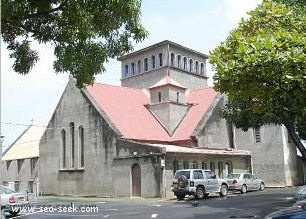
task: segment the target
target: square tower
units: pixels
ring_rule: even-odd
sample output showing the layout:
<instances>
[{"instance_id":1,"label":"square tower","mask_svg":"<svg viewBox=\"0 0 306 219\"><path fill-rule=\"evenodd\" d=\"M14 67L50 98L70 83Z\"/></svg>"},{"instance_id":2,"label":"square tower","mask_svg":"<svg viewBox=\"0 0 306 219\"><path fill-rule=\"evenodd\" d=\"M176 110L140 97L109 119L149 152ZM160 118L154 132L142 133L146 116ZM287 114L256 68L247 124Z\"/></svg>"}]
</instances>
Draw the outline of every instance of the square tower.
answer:
<instances>
[{"instance_id":1,"label":"square tower","mask_svg":"<svg viewBox=\"0 0 306 219\"><path fill-rule=\"evenodd\" d=\"M117 59L122 63L121 74L122 72L121 86L137 88L143 88L147 89L169 75L171 78L190 90L207 87L207 82L206 61L208 57L207 55L201 53L178 44L170 41L166 40L140 50L130 53Z\"/></svg>"}]
</instances>

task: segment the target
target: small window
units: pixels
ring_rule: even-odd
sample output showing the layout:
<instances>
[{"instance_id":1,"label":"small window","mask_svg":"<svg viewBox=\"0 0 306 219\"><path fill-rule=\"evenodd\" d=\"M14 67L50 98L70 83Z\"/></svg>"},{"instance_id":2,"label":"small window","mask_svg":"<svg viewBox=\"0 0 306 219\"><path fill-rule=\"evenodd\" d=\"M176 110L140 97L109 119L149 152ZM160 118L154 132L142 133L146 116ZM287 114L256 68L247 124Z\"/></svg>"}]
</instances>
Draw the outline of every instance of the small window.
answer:
<instances>
[{"instance_id":1,"label":"small window","mask_svg":"<svg viewBox=\"0 0 306 219\"><path fill-rule=\"evenodd\" d=\"M191 58L189 61L189 68L190 72L193 72L193 60Z\"/></svg>"},{"instance_id":2,"label":"small window","mask_svg":"<svg viewBox=\"0 0 306 219\"><path fill-rule=\"evenodd\" d=\"M135 73L135 63L133 63L135 62L131 63L131 72L133 76Z\"/></svg>"},{"instance_id":3,"label":"small window","mask_svg":"<svg viewBox=\"0 0 306 219\"><path fill-rule=\"evenodd\" d=\"M62 145L62 167L65 168L66 168L66 150L67 152L66 143L66 131L63 129L61 132L61 137L62 143L61 141Z\"/></svg>"},{"instance_id":4,"label":"small window","mask_svg":"<svg viewBox=\"0 0 306 219\"><path fill-rule=\"evenodd\" d=\"M148 71L148 59L146 57L144 60L144 71Z\"/></svg>"},{"instance_id":5,"label":"small window","mask_svg":"<svg viewBox=\"0 0 306 219\"><path fill-rule=\"evenodd\" d=\"M176 102L179 103L179 92L175 93L177 94Z\"/></svg>"},{"instance_id":6,"label":"small window","mask_svg":"<svg viewBox=\"0 0 306 219\"><path fill-rule=\"evenodd\" d=\"M14 181L14 190L17 192L21 191L20 190L20 181Z\"/></svg>"},{"instance_id":7,"label":"small window","mask_svg":"<svg viewBox=\"0 0 306 219\"><path fill-rule=\"evenodd\" d=\"M193 169L198 169L198 164L195 160L192 164Z\"/></svg>"},{"instance_id":8,"label":"small window","mask_svg":"<svg viewBox=\"0 0 306 219\"><path fill-rule=\"evenodd\" d=\"M171 67L175 66L174 65L174 61L175 57L174 53L171 53L170 62Z\"/></svg>"},{"instance_id":9,"label":"small window","mask_svg":"<svg viewBox=\"0 0 306 219\"><path fill-rule=\"evenodd\" d=\"M228 161L230 162L226 162L225 166L227 173L228 174L229 174L233 173L233 169L232 162Z\"/></svg>"},{"instance_id":10,"label":"small window","mask_svg":"<svg viewBox=\"0 0 306 219\"><path fill-rule=\"evenodd\" d=\"M28 191L29 193L33 193L34 192L33 188L34 188L32 179L31 181L28 181Z\"/></svg>"},{"instance_id":11,"label":"small window","mask_svg":"<svg viewBox=\"0 0 306 219\"><path fill-rule=\"evenodd\" d=\"M254 132L255 136L255 142L257 143L261 142L261 137L260 128L255 128Z\"/></svg>"},{"instance_id":12,"label":"small window","mask_svg":"<svg viewBox=\"0 0 306 219\"><path fill-rule=\"evenodd\" d=\"M183 62L183 69L186 70L187 70L187 59L188 58L184 57Z\"/></svg>"},{"instance_id":13,"label":"small window","mask_svg":"<svg viewBox=\"0 0 306 219\"><path fill-rule=\"evenodd\" d=\"M79 144L80 158L80 167L84 167L84 129L81 125L79 128L79 142L80 146Z\"/></svg>"},{"instance_id":14,"label":"small window","mask_svg":"<svg viewBox=\"0 0 306 219\"><path fill-rule=\"evenodd\" d=\"M128 72L129 74L128 69L128 65L125 65L125 75L124 73L125 77L128 77Z\"/></svg>"},{"instance_id":15,"label":"small window","mask_svg":"<svg viewBox=\"0 0 306 219\"><path fill-rule=\"evenodd\" d=\"M12 162L11 160L7 160L6 163L6 167L8 171L9 169L9 168Z\"/></svg>"},{"instance_id":16,"label":"small window","mask_svg":"<svg viewBox=\"0 0 306 219\"><path fill-rule=\"evenodd\" d=\"M201 165L202 169L207 169L207 163L206 162L202 162Z\"/></svg>"},{"instance_id":17,"label":"small window","mask_svg":"<svg viewBox=\"0 0 306 219\"><path fill-rule=\"evenodd\" d=\"M161 92L158 92L158 99L160 103L162 100Z\"/></svg>"},{"instance_id":18,"label":"small window","mask_svg":"<svg viewBox=\"0 0 306 219\"><path fill-rule=\"evenodd\" d=\"M181 56L179 54L177 57L177 67L180 68L181 68Z\"/></svg>"},{"instance_id":19,"label":"small window","mask_svg":"<svg viewBox=\"0 0 306 219\"><path fill-rule=\"evenodd\" d=\"M151 59L152 65L152 69L155 69L156 68L156 64L155 55L152 55Z\"/></svg>"},{"instance_id":20,"label":"small window","mask_svg":"<svg viewBox=\"0 0 306 219\"><path fill-rule=\"evenodd\" d=\"M30 160L30 164L31 174L33 174L35 170L38 159L39 158L31 158Z\"/></svg>"},{"instance_id":21,"label":"small window","mask_svg":"<svg viewBox=\"0 0 306 219\"><path fill-rule=\"evenodd\" d=\"M199 63L200 62L196 61L196 74L199 74Z\"/></svg>"},{"instance_id":22,"label":"small window","mask_svg":"<svg viewBox=\"0 0 306 219\"><path fill-rule=\"evenodd\" d=\"M159 53L159 65L160 67L163 66L163 58L162 53Z\"/></svg>"},{"instance_id":23,"label":"small window","mask_svg":"<svg viewBox=\"0 0 306 219\"><path fill-rule=\"evenodd\" d=\"M17 171L19 174L22 167L24 160L25 159L18 159L17 162Z\"/></svg>"},{"instance_id":24,"label":"small window","mask_svg":"<svg viewBox=\"0 0 306 219\"><path fill-rule=\"evenodd\" d=\"M214 172L215 172L215 166L214 162L210 162L210 170Z\"/></svg>"},{"instance_id":25,"label":"small window","mask_svg":"<svg viewBox=\"0 0 306 219\"><path fill-rule=\"evenodd\" d=\"M202 62L200 65L200 74L203 75L205 70L204 69L204 64Z\"/></svg>"},{"instance_id":26,"label":"small window","mask_svg":"<svg viewBox=\"0 0 306 219\"><path fill-rule=\"evenodd\" d=\"M189 163L186 161L184 161L183 164L183 169L189 169Z\"/></svg>"},{"instance_id":27,"label":"small window","mask_svg":"<svg viewBox=\"0 0 306 219\"><path fill-rule=\"evenodd\" d=\"M70 132L71 148L71 167L74 168L75 166L75 131L74 124L72 121L70 124Z\"/></svg>"},{"instance_id":28,"label":"small window","mask_svg":"<svg viewBox=\"0 0 306 219\"><path fill-rule=\"evenodd\" d=\"M218 174L219 178L223 178L223 163L222 162L218 162Z\"/></svg>"},{"instance_id":29,"label":"small window","mask_svg":"<svg viewBox=\"0 0 306 219\"><path fill-rule=\"evenodd\" d=\"M141 73L141 61L140 59L137 63L137 73Z\"/></svg>"},{"instance_id":30,"label":"small window","mask_svg":"<svg viewBox=\"0 0 306 219\"><path fill-rule=\"evenodd\" d=\"M173 173L174 175L176 171L179 170L179 164L176 159L175 161L174 159L173 164Z\"/></svg>"}]
</instances>

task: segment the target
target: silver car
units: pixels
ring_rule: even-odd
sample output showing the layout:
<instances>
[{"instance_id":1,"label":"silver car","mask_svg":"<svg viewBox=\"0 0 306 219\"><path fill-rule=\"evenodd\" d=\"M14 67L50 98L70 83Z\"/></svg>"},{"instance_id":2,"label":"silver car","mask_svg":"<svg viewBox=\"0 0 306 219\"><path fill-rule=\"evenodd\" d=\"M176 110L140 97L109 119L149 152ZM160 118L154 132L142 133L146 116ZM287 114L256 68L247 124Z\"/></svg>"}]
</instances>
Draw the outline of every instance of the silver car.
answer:
<instances>
[{"instance_id":1,"label":"silver car","mask_svg":"<svg viewBox=\"0 0 306 219\"><path fill-rule=\"evenodd\" d=\"M227 179L227 180L229 186L229 190L237 190L242 192L240 193L246 193L247 191L254 190L264 190L265 188L265 184L263 180L261 179L256 178L255 176L249 173L231 173L233 174L228 174Z\"/></svg>"},{"instance_id":2,"label":"silver car","mask_svg":"<svg viewBox=\"0 0 306 219\"><path fill-rule=\"evenodd\" d=\"M185 169L181 170L177 170L174 176L173 183L172 192L173 190L175 196L177 196L178 200L182 200L187 195L194 195L196 198L201 199L206 197L212 193L218 193L222 197L227 196L228 188L227 181L222 179L217 179L215 174L211 170L197 169Z\"/></svg>"},{"instance_id":3,"label":"silver car","mask_svg":"<svg viewBox=\"0 0 306 219\"><path fill-rule=\"evenodd\" d=\"M29 203L27 193L25 193L17 192L5 186L1 185L0 184L1 196L1 210L5 212L9 212L12 216L16 216L19 212L21 210L17 208L25 207Z\"/></svg>"},{"instance_id":4,"label":"silver car","mask_svg":"<svg viewBox=\"0 0 306 219\"><path fill-rule=\"evenodd\" d=\"M305 200L306 198L306 185L301 186L299 187L297 192L295 196L296 201L298 201Z\"/></svg>"}]
</instances>

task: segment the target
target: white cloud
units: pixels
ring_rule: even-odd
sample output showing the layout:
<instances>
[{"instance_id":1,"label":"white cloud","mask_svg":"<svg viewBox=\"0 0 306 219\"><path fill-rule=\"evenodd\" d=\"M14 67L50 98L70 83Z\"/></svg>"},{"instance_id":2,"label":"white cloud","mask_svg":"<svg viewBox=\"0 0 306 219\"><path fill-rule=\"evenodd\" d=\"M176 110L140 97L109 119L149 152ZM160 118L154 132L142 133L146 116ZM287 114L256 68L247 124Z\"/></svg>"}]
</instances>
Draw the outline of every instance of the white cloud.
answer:
<instances>
[{"instance_id":1,"label":"white cloud","mask_svg":"<svg viewBox=\"0 0 306 219\"><path fill-rule=\"evenodd\" d=\"M222 0L223 10L227 19L231 20L233 22L238 23L241 19L242 17L246 18L247 16L247 12L256 8L256 6L262 2L262 0L250 0L252 1L244 0Z\"/></svg>"}]
</instances>

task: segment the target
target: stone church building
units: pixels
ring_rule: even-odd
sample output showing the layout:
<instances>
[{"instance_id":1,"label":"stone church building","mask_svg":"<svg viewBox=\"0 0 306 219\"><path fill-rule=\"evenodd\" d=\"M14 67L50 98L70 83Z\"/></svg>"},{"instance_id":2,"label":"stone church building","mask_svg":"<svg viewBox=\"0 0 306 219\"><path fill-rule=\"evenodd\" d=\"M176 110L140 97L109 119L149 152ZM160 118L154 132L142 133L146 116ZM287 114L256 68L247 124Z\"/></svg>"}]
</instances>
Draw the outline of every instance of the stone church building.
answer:
<instances>
[{"instance_id":1,"label":"stone church building","mask_svg":"<svg viewBox=\"0 0 306 219\"><path fill-rule=\"evenodd\" d=\"M97 83L87 86L80 90L75 85L74 79L70 79L46 129L40 141L39 161L41 193L50 194L63 194L109 196L172 197L171 186L173 174L177 169L188 168L205 168L213 170L221 178L232 172L251 172L264 179L267 186L289 186L303 183L303 172L300 168L296 147L291 143L284 126L266 126L246 132L237 129L218 116L227 98L207 85L208 78L206 73L207 55L201 53L170 41L164 41L118 58L122 65L122 73L121 86L116 86Z\"/></svg>"}]
</instances>

